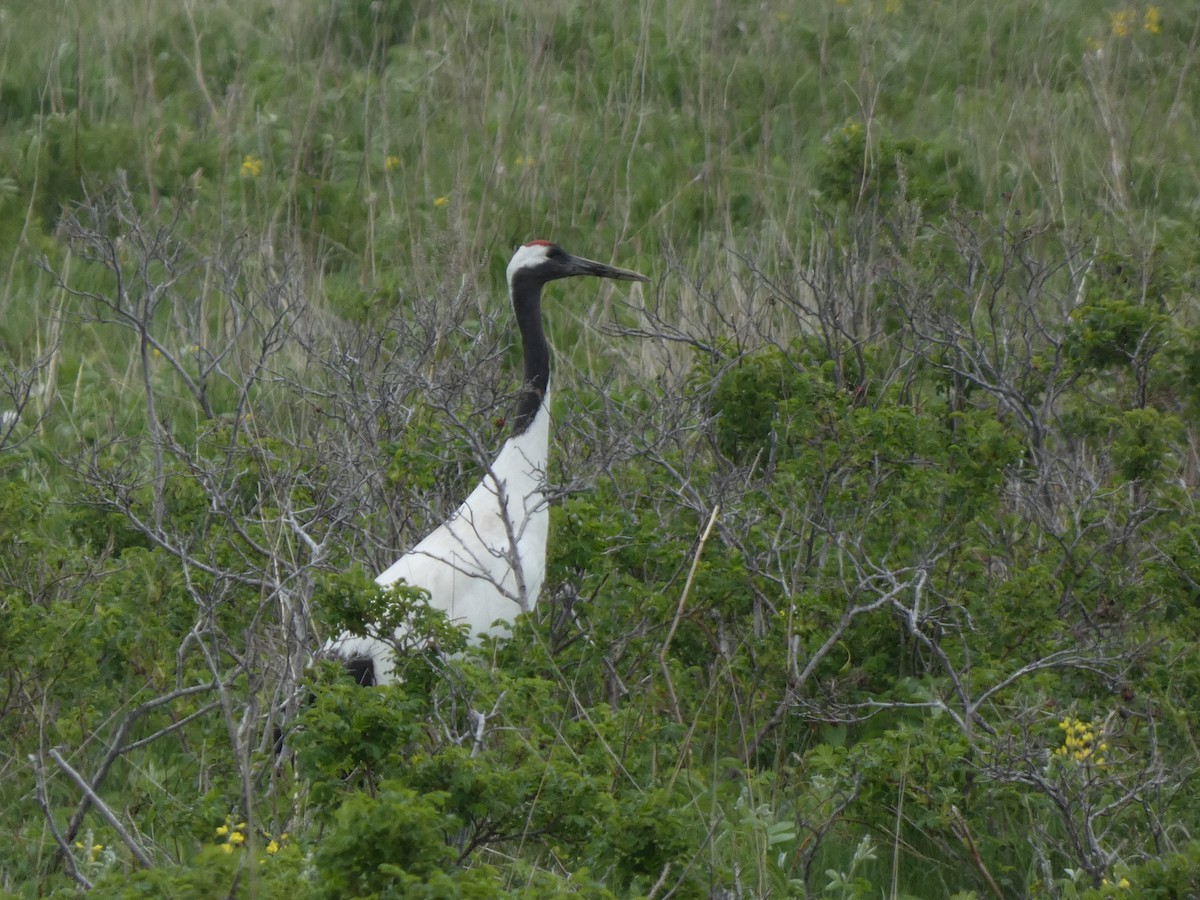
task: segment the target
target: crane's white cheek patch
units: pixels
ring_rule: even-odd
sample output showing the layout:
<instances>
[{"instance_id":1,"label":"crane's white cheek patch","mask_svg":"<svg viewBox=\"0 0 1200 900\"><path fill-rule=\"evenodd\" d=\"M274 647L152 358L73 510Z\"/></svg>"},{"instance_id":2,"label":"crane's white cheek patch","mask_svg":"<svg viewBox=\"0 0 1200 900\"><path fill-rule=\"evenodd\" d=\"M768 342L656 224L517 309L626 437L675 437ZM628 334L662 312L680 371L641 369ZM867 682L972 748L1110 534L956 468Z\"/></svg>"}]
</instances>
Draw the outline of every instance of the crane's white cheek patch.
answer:
<instances>
[{"instance_id":1,"label":"crane's white cheek patch","mask_svg":"<svg viewBox=\"0 0 1200 900\"><path fill-rule=\"evenodd\" d=\"M535 241L518 248L508 265L506 273L507 282L511 288L515 274L523 269L536 267L545 263L554 245L549 242Z\"/></svg>"}]
</instances>

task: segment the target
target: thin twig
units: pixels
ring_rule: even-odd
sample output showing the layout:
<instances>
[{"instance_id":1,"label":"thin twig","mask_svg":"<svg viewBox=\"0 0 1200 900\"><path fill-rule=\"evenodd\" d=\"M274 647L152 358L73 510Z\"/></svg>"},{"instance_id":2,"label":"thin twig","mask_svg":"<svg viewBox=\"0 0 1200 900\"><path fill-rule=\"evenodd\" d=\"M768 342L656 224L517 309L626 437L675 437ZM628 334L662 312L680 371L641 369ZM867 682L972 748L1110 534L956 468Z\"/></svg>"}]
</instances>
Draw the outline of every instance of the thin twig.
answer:
<instances>
[{"instance_id":1,"label":"thin twig","mask_svg":"<svg viewBox=\"0 0 1200 900\"><path fill-rule=\"evenodd\" d=\"M213 701L182 718L164 727L153 734L121 746L118 753L123 754L148 745L171 733L176 731L197 719L220 707L220 701Z\"/></svg>"},{"instance_id":2,"label":"thin twig","mask_svg":"<svg viewBox=\"0 0 1200 900\"><path fill-rule=\"evenodd\" d=\"M659 654L662 673L668 689L675 718L680 725L684 724L682 715L667 663L668 650L681 620L700 560L701 555L713 528L720 510L719 503L713 509L707 524L699 540L687 578L672 622Z\"/></svg>"},{"instance_id":3,"label":"thin twig","mask_svg":"<svg viewBox=\"0 0 1200 900\"><path fill-rule=\"evenodd\" d=\"M142 746L178 727L184 723L176 723L147 738L128 744L123 743L133 725L147 713L177 699L215 689L214 683L186 687L155 698L131 711L117 729L104 759L89 782L91 790L82 797L68 824L66 839L68 843L76 837L91 803L91 798L99 789L117 758L135 747ZM190 716L182 721L190 721Z\"/></svg>"},{"instance_id":4,"label":"thin twig","mask_svg":"<svg viewBox=\"0 0 1200 900\"><path fill-rule=\"evenodd\" d=\"M45 777L42 764L31 754L29 758L35 772L37 802L43 811L51 834L59 847L69 875L85 888L90 890L94 885L78 869L68 844L56 826L47 795L45 783Z\"/></svg>"},{"instance_id":5,"label":"thin twig","mask_svg":"<svg viewBox=\"0 0 1200 900\"><path fill-rule=\"evenodd\" d=\"M470 755L473 758L477 757L482 750L488 718L493 718L498 714L499 708L507 693L506 689L498 696L491 712L487 713L469 710L468 717L474 726L472 737L472 747Z\"/></svg>"},{"instance_id":6,"label":"thin twig","mask_svg":"<svg viewBox=\"0 0 1200 900\"><path fill-rule=\"evenodd\" d=\"M656 897L658 892L664 885L671 871L672 866L670 860L664 864L660 876L651 888L647 895L648 900Z\"/></svg>"},{"instance_id":7,"label":"thin twig","mask_svg":"<svg viewBox=\"0 0 1200 900\"><path fill-rule=\"evenodd\" d=\"M146 868L152 868L153 864L149 857L112 811L94 791L83 777L67 763L55 747L47 751L51 758L77 785L90 799L91 803L105 820L117 833L140 864Z\"/></svg>"},{"instance_id":8,"label":"thin twig","mask_svg":"<svg viewBox=\"0 0 1200 900\"><path fill-rule=\"evenodd\" d=\"M960 837L966 846L976 867L995 896L1003 900L1005 896L988 869L976 846L967 823L959 810L953 804L950 810Z\"/></svg>"}]
</instances>

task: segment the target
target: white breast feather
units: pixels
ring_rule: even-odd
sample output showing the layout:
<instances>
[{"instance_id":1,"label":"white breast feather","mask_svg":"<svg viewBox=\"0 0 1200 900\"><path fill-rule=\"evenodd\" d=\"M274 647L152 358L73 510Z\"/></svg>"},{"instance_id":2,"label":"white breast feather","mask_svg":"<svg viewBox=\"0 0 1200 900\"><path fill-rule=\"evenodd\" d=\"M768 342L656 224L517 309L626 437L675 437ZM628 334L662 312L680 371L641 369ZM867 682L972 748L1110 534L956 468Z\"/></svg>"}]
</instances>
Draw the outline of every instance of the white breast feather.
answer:
<instances>
[{"instance_id":1,"label":"white breast feather","mask_svg":"<svg viewBox=\"0 0 1200 900\"><path fill-rule=\"evenodd\" d=\"M503 637L510 633L507 627L492 627L497 620L511 622L519 612L533 609L544 580L549 516L544 490L550 419L547 394L526 431L507 440L480 483L446 523L437 528L375 579L383 587L400 581L429 590L431 606L444 610L454 624L467 624L472 642L482 633ZM386 642L369 638L343 637L329 643L325 651L345 658L370 656L374 660L376 683L391 683L393 647Z\"/></svg>"}]
</instances>

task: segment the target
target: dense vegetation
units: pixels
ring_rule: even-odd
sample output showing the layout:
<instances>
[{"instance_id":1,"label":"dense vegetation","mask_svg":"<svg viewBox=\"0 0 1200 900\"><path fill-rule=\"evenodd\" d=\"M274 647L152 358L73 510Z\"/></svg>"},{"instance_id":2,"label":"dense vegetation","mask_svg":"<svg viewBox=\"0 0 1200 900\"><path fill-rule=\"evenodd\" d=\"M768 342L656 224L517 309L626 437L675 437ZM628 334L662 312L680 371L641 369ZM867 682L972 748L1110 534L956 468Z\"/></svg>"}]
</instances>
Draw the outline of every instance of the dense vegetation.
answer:
<instances>
[{"instance_id":1,"label":"dense vegetation","mask_svg":"<svg viewBox=\"0 0 1200 900\"><path fill-rule=\"evenodd\" d=\"M409 2L259 0L90 4L59 1L0 9L0 869L0 890L17 896L334 897L1189 896L1200 876L1198 767L1200 593L1196 136L1200 131L1197 7L1016 0L829 0L821 3ZM473 649L411 589L380 595L369 578L455 507L501 440L520 366L501 274L512 246L537 236L654 276L652 286L572 283L551 289L547 313L556 355L551 566L542 601L508 640ZM413 614L401 686L362 691L312 653L340 627Z\"/></svg>"}]
</instances>

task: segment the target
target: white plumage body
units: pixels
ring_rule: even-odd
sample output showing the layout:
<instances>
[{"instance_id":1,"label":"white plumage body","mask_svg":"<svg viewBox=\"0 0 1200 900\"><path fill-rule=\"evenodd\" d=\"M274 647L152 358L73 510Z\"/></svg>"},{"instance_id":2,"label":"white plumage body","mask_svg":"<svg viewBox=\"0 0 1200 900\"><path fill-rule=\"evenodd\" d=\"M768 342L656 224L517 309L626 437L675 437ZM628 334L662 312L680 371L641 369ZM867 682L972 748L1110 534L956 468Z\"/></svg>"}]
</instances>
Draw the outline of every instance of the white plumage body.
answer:
<instances>
[{"instance_id":1,"label":"white plumage body","mask_svg":"<svg viewBox=\"0 0 1200 900\"><path fill-rule=\"evenodd\" d=\"M477 642L480 635L508 636L508 627L493 627L496 621L512 622L519 613L533 609L544 580L550 511L545 496L545 463L548 453L550 415L546 396L526 431L508 438L481 481L451 517L377 577L375 582L386 587L401 581L428 590L432 606L444 610L452 624L468 626L471 642ZM330 643L328 650L344 658L372 658L375 681L378 685L392 682L394 643L366 637L344 636Z\"/></svg>"},{"instance_id":2,"label":"white plumage body","mask_svg":"<svg viewBox=\"0 0 1200 900\"><path fill-rule=\"evenodd\" d=\"M468 624L471 638L490 629L495 620L512 620L517 613L533 607L544 579L549 516L544 489L549 433L549 414L545 400L527 431L508 439L478 486L448 520L376 578L377 583L386 587L400 580L427 588L434 597L447 598L439 603L454 624Z\"/></svg>"}]
</instances>

